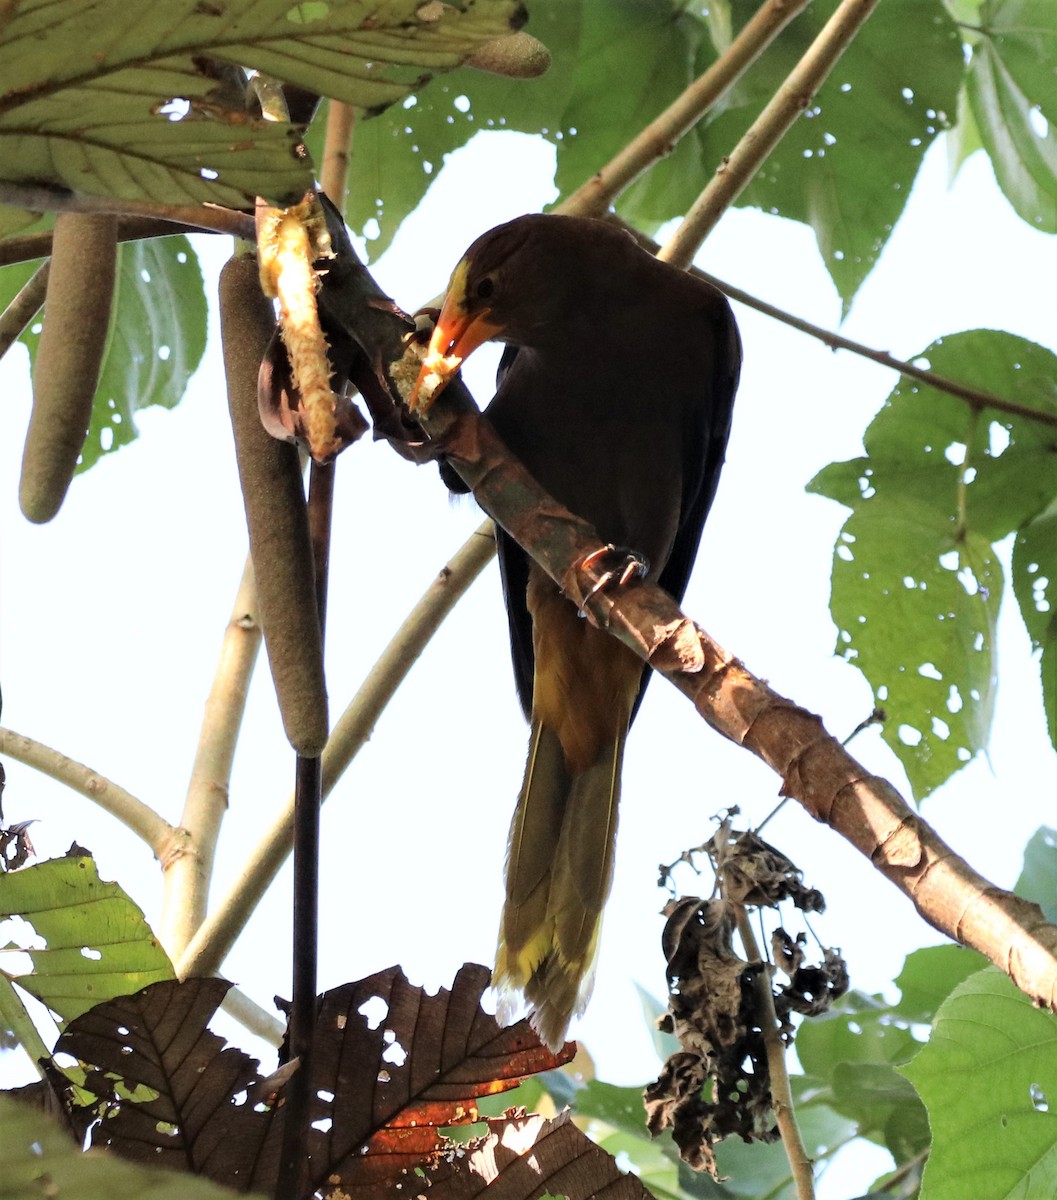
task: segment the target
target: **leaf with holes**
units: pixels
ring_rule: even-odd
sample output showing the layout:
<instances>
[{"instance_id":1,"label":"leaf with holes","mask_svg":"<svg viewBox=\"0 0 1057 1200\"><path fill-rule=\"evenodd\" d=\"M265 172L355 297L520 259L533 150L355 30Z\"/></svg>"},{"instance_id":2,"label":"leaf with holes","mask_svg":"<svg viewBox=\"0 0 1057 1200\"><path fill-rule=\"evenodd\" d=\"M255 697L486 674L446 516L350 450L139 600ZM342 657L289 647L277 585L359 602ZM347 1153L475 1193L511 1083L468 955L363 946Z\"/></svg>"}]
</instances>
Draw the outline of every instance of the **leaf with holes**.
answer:
<instances>
[{"instance_id":1,"label":"leaf with holes","mask_svg":"<svg viewBox=\"0 0 1057 1200\"><path fill-rule=\"evenodd\" d=\"M928 1110L933 1139L923 1181L923 1194L934 1200L986 1200L1010 1197L1050 1197L1057 1191L1057 1114L1054 1110L1057 1051L1057 1020L1052 1013L1039 1009L998 970L990 967L960 984L938 1010L929 1044L901 1071L916 1088Z\"/></svg>"},{"instance_id":2,"label":"leaf with holes","mask_svg":"<svg viewBox=\"0 0 1057 1200\"><path fill-rule=\"evenodd\" d=\"M123 0L24 0L4 13L0 28L0 193L3 183L51 187L122 200L170 204L212 202L237 207L251 206L258 193L280 204L300 196L311 183L311 169L300 148L300 132L287 122L252 119L244 107L239 77L216 64L248 68L371 111L379 110L419 88L431 75L457 66L477 46L515 29L523 18L516 0L452 0L445 4L395 0L381 8L368 0L336 0L308 5L287 0L254 0L253 4L176 0L143 9L133 21ZM18 220L10 211L0 218L0 229Z\"/></svg>"},{"instance_id":3,"label":"leaf with holes","mask_svg":"<svg viewBox=\"0 0 1057 1200\"><path fill-rule=\"evenodd\" d=\"M310 1110L303 1136L311 1160L312 1186L329 1196L352 1191L363 1200L392 1194L393 1186L444 1149L441 1128L478 1120L477 1099L514 1088L521 1076L551 1069L572 1057L571 1046L559 1057L542 1047L525 1020L502 1030L478 1003L491 977L486 967L462 967L451 990L431 995L409 984L398 967L322 994L314 1040ZM89 1067L86 1086L96 1092L93 1113L103 1118L93 1131L95 1142L129 1158L186 1165L218 1182L273 1191L286 1109L280 1102L283 1083L260 1079L253 1060L222 1042L205 1028L229 985L215 979L158 984L92 1010L70 1025L57 1047ZM133 1098L113 1094L116 1080Z\"/></svg>"},{"instance_id":4,"label":"leaf with holes","mask_svg":"<svg viewBox=\"0 0 1057 1200\"><path fill-rule=\"evenodd\" d=\"M964 67L960 33L939 0L885 0L870 17L805 110L739 198L738 202L811 225L827 268L847 310L856 291L871 270L903 210L926 150L954 117ZM772 45L721 106L714 119L697 131L707 164L714 170L749 126L835 10L836 0L813 3ZM735 0L736 26L740 27L759 6L751 0Z\"/></svg>"},{"instance_id":5,"label":"leaf with holes","mask_svg":"<svg viewBox=\"0 0 1057 1200\"><path fill-rule=\"evenodd\" d=\"M1034 649L1038 650L1043 702L1051 742L1057 747L1057 500L1036 517L1018 530L1013 552L1012 575L1014 591Z\"/></svg>"},{"instance_id":6,"label":"leaf with holes","mask_svg":"<svg viewBox=\"0 0 1057 1200\"><path fill-rule=\"evenodd\" d=\"M135 991L152 982L172 978L173 968L138 908L117 884L100 880L93 858L79 855L46 861L16 872L0 873L0 920L17 916L30 925L33 934L13 941L28 950L33 966L32 973L13 976L13 982L42 1001L63 1023L73 1019L101 1001Z\"/></svg>"},{"instance_id":7,"label":"leaf with holes","mask_svg":"<svg viewBox=\"0 0 1057 1200\"><path fill-rule=\"evenodd\" d=\"M208 308L198 258L187 238L180 236L121 244L119 248L119 270L107 345L89 430L77 471L87 470L104 455L132 442L138 435L134 413L154 404L173 409L181 400L188 381L198 366L205 349ZM0 271L0 307L33 270L20 264ZM21 338L34 362L39 339L40 318Z\"/></svg>"},{"instance_id":8,"label":"leaf with holes","mask_svg":"<svg viewBox=\"0 0 1057 1200\"><path fill-rule=\"evenodd\" d=\"M867 456L824 468L808 487L853 509L838 539L833 568L831 609L839 631L838 652L865 674L887 716L883 736L902 761L917 797L926 795L987 746L994 699L994 630L1004 578L992 544L1033 519L1057 493L1057 437L1052 426L991 410L978 413L962 400L903 378L863 436ZM947 336L926 349L921 359L940 374L980 387L1050 417L1057 412L1057 359L1049 351L1008 333L977 331Z\"/></svg>"},{"instance_id":9,"label":"leaf with holes","mask_svg":"<svg viewBox=\"0 0 1057 1200\"><path fill-rule=\"evenodd\" d=\"M203 1179L195 1179L150 1165L131 1164L112 1156L86 1155L50 1117L6 1095L0 1095L0 1160L3 1164L4 1195L12 1200L34 1197L75 1197L79 1200L111 1200L115 1197L132 1197L141 1200L230 1200L231 1192Z\"/></svg>"}]
</instances>

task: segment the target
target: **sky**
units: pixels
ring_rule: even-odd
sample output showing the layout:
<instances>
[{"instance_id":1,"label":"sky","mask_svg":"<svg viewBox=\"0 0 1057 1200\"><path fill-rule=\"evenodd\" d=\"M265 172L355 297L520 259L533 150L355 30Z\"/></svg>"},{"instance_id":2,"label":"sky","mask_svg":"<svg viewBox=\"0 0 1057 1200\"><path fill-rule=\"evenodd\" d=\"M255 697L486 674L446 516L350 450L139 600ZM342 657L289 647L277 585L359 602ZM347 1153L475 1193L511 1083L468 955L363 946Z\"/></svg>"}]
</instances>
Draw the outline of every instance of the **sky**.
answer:
<instances>
[{"instance_id":1,"label":"sky","mask_svg":"<svg viewBox=\"0 0 1057 1200\"><path fill-rule=\"evenodd\" d=\"M206 697L247 549L213 316L206 359L177 410L142 413L139 440L75 480L61 514L47 527L30 527L17 510L18 467L29 408L28 370L20 348L0 362L0 660L5 724L91 766L178 822ZM323 810L320 988L401 963L413 983L447 985L463 961L492 962L508 825L521 777L528 734L514 692L497 570L493 562L438 633ZM728 460L684 609L779 692L821 715L832 733L843 738L872 710L864 678L833 654L837 634L828 610L829 566L845 510L803 489L822 465L861 453L861 432L896 381L892 373L735 305L746 353ZM665 985L657 867L712 835L711 817L735 803L756 824L776 805L779 781L762 763L707 728L675 690L655 680L628 742L614 889L607 909L594 999L575 1031L595 1058L600 1078L630 1086L652 1078L658 1067L635 985L659 997ZM1057 243L1020 223L1000 195L982 154L968 161L951 187L942 142L929 152L907 210L842 329L850 336L910 359L939 335L980 327L1007 329L1057 350ZM482 518L470 500L451 503L433 468L413 466L365 438L338 465L327 656L332 719L340 713L406 613ZM1003 887L1017 879L1024 844L1040 824L1057 824L1057 759L1045 735L1036 667L1020 617L1007 597L998 630L1000 683L992 747L925 803L923 815L979 872ZM463 250L483 229L552 201L553 148L520 134L484 133L448 160L423 204L372 269L381 285L409 310L440 292ZM842 948L856 989L887 990L909 950L943 941L856 851L789 802L765 833L827 897L828 911L811 922L823 944ZM731 211L697 259L708 271L809 320L834 328L841 308L808 229L755 211ZM41 858L62 854L74 840L94 850L102 877L119 880L151 919L159 910L163 880L147 848L88 801L8 759L7 822L34 818L33 839ZM211 896L222 898L248 850L291 790L293 767L262 657L251 690ZM223 969L262 1005L289 990L290 868L284 870ZM855 756L910 796L901 768L874 730L853 742ZM833 1197L869 1183L885 1160L867 1156L831 1174ZM479 351L466 375L483 404L496 355ZM209 292L229 247L220 239L201 239ZM712 889L684 866L675 877L686 894ZM261 1044L225 1028L255 1054Z\"/></svg>"}]
</instances>

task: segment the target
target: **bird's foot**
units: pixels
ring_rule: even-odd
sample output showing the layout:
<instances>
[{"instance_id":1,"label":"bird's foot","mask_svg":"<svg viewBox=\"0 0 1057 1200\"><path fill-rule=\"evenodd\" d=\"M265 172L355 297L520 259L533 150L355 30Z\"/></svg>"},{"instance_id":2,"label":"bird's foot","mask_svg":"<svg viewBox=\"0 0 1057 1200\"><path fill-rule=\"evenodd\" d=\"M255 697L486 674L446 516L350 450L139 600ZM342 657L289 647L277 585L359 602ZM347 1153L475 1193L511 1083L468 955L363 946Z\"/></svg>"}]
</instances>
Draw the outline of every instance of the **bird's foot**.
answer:
<instances>
[{"instance_id":1,"label":"bird's foot","mask_svg":"<svg viewBox=\"0 0 1057 1200\"><path fill-rule=\"evenodd\" d=\"M626 547L607 544L586 555L577 566L577 571L588 575L589 589L584 592L579 608L582 614L588 603L600 592L624 586L635 579L644 577L649 572L649 562L645 557Z\"/></svg>"}]
</instances>

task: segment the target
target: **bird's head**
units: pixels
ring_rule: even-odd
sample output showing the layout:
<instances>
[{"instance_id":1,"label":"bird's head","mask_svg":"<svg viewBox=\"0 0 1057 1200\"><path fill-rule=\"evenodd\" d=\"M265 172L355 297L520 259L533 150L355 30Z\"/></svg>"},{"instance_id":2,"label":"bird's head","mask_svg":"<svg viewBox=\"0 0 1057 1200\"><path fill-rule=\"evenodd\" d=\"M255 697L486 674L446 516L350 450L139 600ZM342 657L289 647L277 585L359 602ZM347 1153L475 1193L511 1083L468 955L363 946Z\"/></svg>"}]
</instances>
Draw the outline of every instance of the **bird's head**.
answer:
<instances>
[{"instance_id":1,"label":"bird's head","mask_svg":"<svg viewBox=\"0 0 1057 1200\"><path fill-rule=\"evenodd\" d=\"M581 270L585 251L601 241L601 251L612 237L625 246L632 243L621 231L611 230L601 221L529 214L488 231L471 245L454 270L409 406L414 411L425 411L469 355L485 341L498 340L517 345L532 345L562 323L567 298L573 298L591 272Z\"/></svg>"}]
</instances>

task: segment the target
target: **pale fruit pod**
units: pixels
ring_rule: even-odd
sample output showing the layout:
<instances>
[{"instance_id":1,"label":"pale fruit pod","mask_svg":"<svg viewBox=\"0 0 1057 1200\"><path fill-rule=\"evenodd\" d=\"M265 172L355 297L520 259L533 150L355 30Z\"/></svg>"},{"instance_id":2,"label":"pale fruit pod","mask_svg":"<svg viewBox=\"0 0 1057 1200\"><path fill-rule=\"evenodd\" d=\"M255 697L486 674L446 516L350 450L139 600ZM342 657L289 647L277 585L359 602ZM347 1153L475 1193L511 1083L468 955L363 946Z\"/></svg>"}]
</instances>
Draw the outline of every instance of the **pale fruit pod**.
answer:
<instances>
[{"instance_id":1,"label":"pale fruit pod","mask_svg":"<svg viewBox=\"0 0 1057 1200\"><path fill-rule=\"evenodd\" d=\"M262 293L255 258L243 255L230 258L221 272L219 289L222 344L237 462L244 499L262 629L285 731L292 746L303 757L320 755L328 736L328 712L311 545L300 458L294 445L274 439L261 424L258 407L258 375L261 361L276 326L272 304Z\"/></svg>"},{"instance_id":2,"label":"pale fruit pod","mask_svg":"<svg viewBox=\"0 0 1057 1200\"><path fill-rule=\"evenodd\" d=\"M86 439L106 346L115 286L118 248L116 216L106 214L60 213L56 219L45 302L43 327L33 371L33 406L23 454L19 496L21 510L29 520L39 524L51 520L61 508Z\"/></svg>"}]
</instances>

